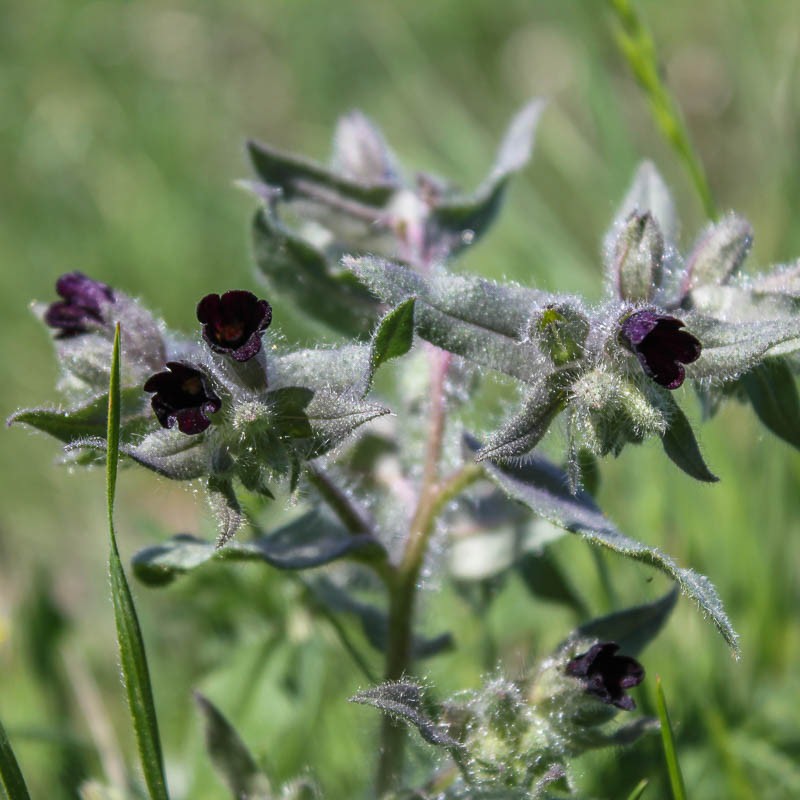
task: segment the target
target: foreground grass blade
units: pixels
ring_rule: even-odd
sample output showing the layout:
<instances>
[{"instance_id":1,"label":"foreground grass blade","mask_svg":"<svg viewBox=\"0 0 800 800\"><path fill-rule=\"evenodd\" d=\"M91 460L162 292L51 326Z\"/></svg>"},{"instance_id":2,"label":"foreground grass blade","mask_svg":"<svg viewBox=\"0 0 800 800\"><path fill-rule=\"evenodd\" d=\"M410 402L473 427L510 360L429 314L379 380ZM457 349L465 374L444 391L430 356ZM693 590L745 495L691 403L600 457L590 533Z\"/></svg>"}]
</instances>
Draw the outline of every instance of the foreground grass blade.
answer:
<instances>
[{"instance_id":1,"label":"foreground grass blade","mask_svg":"<svg viewBox=\"0 0 800 800\"><path fill-rule=\"evenodd\" d=\"M109 393L107 451L107 494L110 547L109 570L121 664L144 777L151 800L168 800L162 753L149 673L143 640L134 604L118 551L113 520L113 516L119 449L120 407L120 330L117 324L112 359Z\"/></svg>"},{"instance_id":2,"label":"foreground grass blade","mask_svg":"<svg viewBox=\"0 0 800 800\"><path fill-rule=\"evenodd\" d=\"M617 43L636 79L646 94L657 125L684 162L703 204L704 209L709 219L715 219L718 215L711 191L701 162L694 151L677 105L669 91L662 80L652 37L634 8L632 0L607 0L617 20Z\"/></svg>"},{"instance_id":3,"label":"foreground grass blade","mask_svg":"<svg viewBox=\"0 0 800 800\"><path fill-rule=\"evenodd\" d=\"M630 794L626 800L640 800L643 796L646 790L648 785L648 781L644 778L634 789Z\"/></svg>"},{"instance_id":4,"label":"foreground grass blade","mask_svg":"<svg viewBox=\"0 0 800 800\"><path fill-rule=\"evenodd\" d=\"M677 755L674 738L660 677L656 677L656 685L657 707L664 751L672 792L674 800L686 800L686 790Z\"/></svg>"},{"instance_id":5,"label":"foreground grass blade","mask_svg":"<svg viewBox=\"0 0 800 800\"><path fill-rule=\"evenodd\" d=\"M0 723L0 782L9 800L31 800L24 779L2 723Z\"/></svg>"}]
</instances>

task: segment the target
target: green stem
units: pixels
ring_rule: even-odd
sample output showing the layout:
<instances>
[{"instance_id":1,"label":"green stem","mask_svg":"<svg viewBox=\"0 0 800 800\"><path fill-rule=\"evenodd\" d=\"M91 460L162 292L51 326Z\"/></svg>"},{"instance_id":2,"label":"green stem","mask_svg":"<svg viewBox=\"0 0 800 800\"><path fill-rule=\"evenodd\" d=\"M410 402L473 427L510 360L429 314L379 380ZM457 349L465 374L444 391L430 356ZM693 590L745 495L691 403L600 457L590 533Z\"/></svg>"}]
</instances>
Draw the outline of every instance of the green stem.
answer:
<instances>
[{"instance_id":1,"label":"green stem","mask_svg":"<svg viewBox=\"0 0 800 800\"><path fill-rule=\"evenodd\" d=\"M607 0L615 16L617 43L637 81L647 96L653 116L662 133L681 158L699 195L707 216L713 220L718 214L702 163L695 153L677 104L662 80L653 39L634 7L632 0Z\"/></svg>"}]
</instances>

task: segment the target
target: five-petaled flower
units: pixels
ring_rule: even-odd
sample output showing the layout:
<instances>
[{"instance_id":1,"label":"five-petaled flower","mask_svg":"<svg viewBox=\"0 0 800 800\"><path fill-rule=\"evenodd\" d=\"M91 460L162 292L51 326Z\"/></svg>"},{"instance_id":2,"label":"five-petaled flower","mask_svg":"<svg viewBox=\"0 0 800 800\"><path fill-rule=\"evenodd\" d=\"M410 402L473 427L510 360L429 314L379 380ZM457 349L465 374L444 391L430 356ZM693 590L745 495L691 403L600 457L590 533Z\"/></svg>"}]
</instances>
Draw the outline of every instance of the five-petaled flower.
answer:
<instances>
[{"instance_id":1,"label":"five-petaled flower","mask_svg":"<svg viewBox=\"0 0 800 800\"><path fill-rule=\"evenodd\" d=\"M187 364L179 362L167 362L167 369L150 377L144 385L144 391L155 393L151 400L152 407L161 425L166 428L171 428L177 424L178 429L184 434L197 434L205 430L211 423L208 415L220 411L221 401L209 386L206 376L202 372Z\"/></svg>"},{"instance_id":2,"label":"five-petaled flower","mask_svg":"<svg viewBox=\"0 0 800 800\"><path fill-rule=\"evenodd\" d=\"M237 361L244 362L255 356L262 349L261 335L270 324L272 316L271 305L265 300L260 300L251 292L240 290L232 290L221 295L213 294L206 295L197 305L197 318L203 325L202 334L205 341L211 349L218 353L227 354Z\"/></svg>"},{"instance_id":3,"label":"five-petaled flower","mask_svg":"<svg viewBox=\"0 0 800 800\"><path fill-rule=\"evenodd\" d=\"M632 710L636 707L634 700L624 691L640 684L644 678L644 667L633 657L615 655L620 646L612 642L598 642L586 652L577 656L569 661L566 667L566 674L579 679L583 683L584 691L596 697L602 702L626 710Z\"/></svg>"},{"instance_id":4,"label":"five-petaled flower","mask_svg":"<svg viewBox=\"0 0 800 800\"><path fill-rule=\"evenodd\" d=\"M103 316L104 306L115 301L113 290L107 285L92 279L80 272L76 271L61 276L56 283L56 291L62 299L51 304L45 313L44 320L48 326L58 329L60 338L87 332L90 326L101 324L105 321Z\"/></svg>"},{"instance_id":5,"label":"five-petaled flower","mask_svg":"<svg viewBox=\"0 0 800 800\"><path fill-rule=\"evenodd\" d=\"M685 370L683 365L696 361L701 353L701 345L697 338L684 329L684 322L674 317L651 310L641 310L633 313L622 321L620 333L623 342L636 356L645 374L661 385L672 390L681 386L685 378Z\"/></svg>"}]
</instances>

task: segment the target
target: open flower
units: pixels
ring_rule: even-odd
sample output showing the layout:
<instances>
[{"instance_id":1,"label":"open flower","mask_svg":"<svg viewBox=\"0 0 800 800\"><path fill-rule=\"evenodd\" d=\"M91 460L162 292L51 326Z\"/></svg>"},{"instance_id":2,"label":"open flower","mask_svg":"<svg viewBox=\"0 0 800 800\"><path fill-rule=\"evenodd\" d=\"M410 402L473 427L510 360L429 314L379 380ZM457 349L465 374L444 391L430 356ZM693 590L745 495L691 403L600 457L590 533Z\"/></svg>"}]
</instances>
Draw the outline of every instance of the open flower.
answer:
<instances>
[{"instance_id":1,"label":"open flower","mask_svg":"<svg viewBox=\"0 0 800 800\"><path fill-rule=\"evenodd\" d=\"M90 326L104 323L103 307L115 301L114 293L110 287L92 279L77 271L60 276L56 283L56 291L62 299L51 304L45 313L44 320L47 325L59 330L59 335L64 337L86 332Z\"/></svg>"},{"instance_id":2,"label":"open flower","mask_svg":"<svg viewBox=\"0 0 800 800\"><path fill-rule=\"evenodd\" d=\"M206 295L197 305L197 318L203 325L202 336L211 349L218 353L228 354L237 361L244 362L255 356L262 349L261 337L264 330L271 324L272 310L270 304L265 300L260 300L251 292L240 290L232 290L221 295L213 294Z\"/></svg>"},{"instance_id":3,"label":"open flower","mask_svg":"<svg viewBox=\"0 0 800 800\"><path fill-rule=\"evenodd\" d=\"M144 391L155 393L151 401L152 407L161 425L166 428L172 428L177 424L179 430L186 434L197 434L205 430L212 423L207 415L220 411L221 401L210 388L204 374L190 365L179 362L168 362L166 371L160 372L150 377L144 385Z\"/></svg>"},{"instance_id":4,"label":"open flower","mask_svg":"<svg viewBox=\"0 0 800 800\"><path fill-rule=\"evenodd\" d=\"M612 642L599 642L591 647L588 651L570 660L566 667L567 675L577 678L583 682L585 692L596 697L604 703L626 710L634 710L635 702L625 691L640 684L644 678L645 672L641 664L632 657L615 655L620 646Z\"/></svg>"},{"instance_id":5,"label":"open flower","mask_svg":"<svg viewBox=\"0 0 800 800\"><path fill-rule=\"evenodd\" d=\"M684 324L680 319L650 310L637 311L626 318L621 325L620 334L623 342L636 356L645 373L659 384L671 390L681 386L685 378L684 364L692 363L698 359L702 350L700 342L688 331L683 330Z\"/></svg>"}]
</instances>

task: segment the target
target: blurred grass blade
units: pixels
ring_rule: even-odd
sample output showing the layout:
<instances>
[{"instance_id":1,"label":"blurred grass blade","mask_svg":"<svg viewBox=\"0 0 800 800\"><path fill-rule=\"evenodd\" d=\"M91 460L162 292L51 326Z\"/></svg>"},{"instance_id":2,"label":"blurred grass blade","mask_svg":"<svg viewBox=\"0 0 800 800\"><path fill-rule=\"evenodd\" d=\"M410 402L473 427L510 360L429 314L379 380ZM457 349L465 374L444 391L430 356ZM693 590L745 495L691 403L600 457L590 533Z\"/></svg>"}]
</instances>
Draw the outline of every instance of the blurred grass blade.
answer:
<instances>
[{"instance_id":1,"label":"blurred grass blade","mask_svg":"<svg viewBox=\"0 0 800 800\"><path fill-rule=\"evenodd\" d=\"M3 725L0 722L0 782L9 800L31 800L22 774Z\"/></svg>"},{"instance_id":2,"label":"blurred grass blade","mask_svg":"<svg viewBox=\"0 0 800 800\"><path fill-rule=\"evenodd\" d=\"M151 800L168 800L161 747L149 673L143 640L133 600L123 568L117 546L113 521L113 516L120 437L120 329L117 325L112 358L109 394L107 448L107 492L110 547L109 571L120 655L120 660L144 776Z\"/></svg>"},{"instance_id":3,"label":"blurred grass blade","mask_svg":"<svg viewBox=\"0 0 800 800\"><path fill-rule=\"evenodd\" d=\"M686 800L686 790L677 755L672 727L670 721L660 677L656 678L656 689L657 709L660 722L662 740L672 793L674 800Z\"/></svg>"},{"instance_id":4,"label":"blurred grass blade","mask_svg":"<svg viewBox=\"0 0 800 800\"><path fill-rule=\"evenodd\" d=\"M662 80L652 37L634 8L633 0L607 0L616 18L616 41L637 81L646 94L655 120L662 133L684 162L702 202L705 212L710 219L716 219L718 214L702 163L694 151L677 104Z\"/></svg>"},{"instance_id":5,"label":"blurred grass blade","mask_svg":"<svg viewBox=\"0 0 800 800\"><path fill-rule=\"evenodd\" d=\"M628 797L627 800L640 800L643 796L647 788L648 784L647 779L643 779L633 790Z\"/></svg>"}]
</instances>

